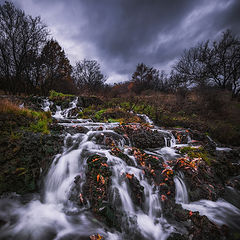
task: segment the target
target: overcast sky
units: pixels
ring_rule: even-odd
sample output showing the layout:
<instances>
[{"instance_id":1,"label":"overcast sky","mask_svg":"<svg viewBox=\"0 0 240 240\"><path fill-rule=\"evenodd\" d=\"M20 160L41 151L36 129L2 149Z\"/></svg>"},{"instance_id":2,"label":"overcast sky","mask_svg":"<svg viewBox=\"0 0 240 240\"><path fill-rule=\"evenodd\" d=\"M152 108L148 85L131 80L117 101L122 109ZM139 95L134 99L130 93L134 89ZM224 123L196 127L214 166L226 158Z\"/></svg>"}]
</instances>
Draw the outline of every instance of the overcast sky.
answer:
<instances>
[{"instance_id":1,"label":"overcast sky","mask_svg":"<svg viewBox=\"0 0 240 240\"><path fill-rule=\"evenodd\" d=\"M40 15L44 23L48 25L54 39L56 39L64 49L73 66L76 61L86 58L98 60L101 65L103 71L109 78L108 82L116 82L129 80L138 63L142 62L148 65L153 66L161 70L169 70L172 65L185 49L190 47L204 40L213 39L220 35L222 31L228 28L235 33L240 35L240 0L13 0L14 4L22 9L28 14L35 16Z\"/></svg>"}]
</instances>

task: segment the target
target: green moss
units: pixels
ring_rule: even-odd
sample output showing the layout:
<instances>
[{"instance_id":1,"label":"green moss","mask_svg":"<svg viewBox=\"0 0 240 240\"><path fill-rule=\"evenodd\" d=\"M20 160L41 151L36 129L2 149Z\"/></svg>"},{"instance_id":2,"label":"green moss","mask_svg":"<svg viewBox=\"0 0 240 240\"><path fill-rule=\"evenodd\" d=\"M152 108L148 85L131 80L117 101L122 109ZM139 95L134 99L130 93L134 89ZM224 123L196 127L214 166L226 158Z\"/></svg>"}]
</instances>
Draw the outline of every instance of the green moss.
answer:
<instances>
[{"instance_id":1,"label":"green moss","mask_svg":"<svg viewBox=\"0 0 240 240\"><path fill-rule=\"evenodd\" d=\"M49 114L49 112L41 112L31 111L31 113L35 121L30 124L29 130L35 132L39 132L43 134L49 134L50 132L48 126L49 124L52 120Z\"/></svg>"},{"instance_id":2,"label":"green moss","mask_svg":"<svg viewBox=\"0 0 240 240\"><path fill-rule=\"evenodd\" d=\"M65 94L57 92L53 90L51 90L49 94L49 98L50 100L59 99L59 98L63 99L67 97L74 97L74 95L69 94Z\"/></svg>"},{"instance_id":3,"label":"green moss","mask_svg":"<svg viewBox=\"0 0 240 240\"><path fill-rule=\"evenodd\" d=\"M14 141L20 139L22 135L22 133L14 131L11 129L10 128L10 132L9 139L10 141Z\"/></svg>"},{"instance_id":4,"label":"green moss","mask_svg":"<svg viewBox=\"0 0 240 240\"><path fill-rule=\"evenodd\" d=\"M45 134L49 134L50 132L48 128L48 123L49 123L47 119L39 119L36 123L32 123L29 128L31 131L35 132L39 132Z\"/></svg>"},{"instance_id":5,"label":"green moss","mask_svg":"<svg viewBox=\"0 0 240 240\"><path fill-rule=\"evenodd\" d=\"M131 110L131 105L133 105L129 102L122 102L121 104L120 102L120 107L126 110Z\"/></svg>"},{"instance_id":6,"label":"green moss","mask_svg":"<svg viewBox=\"0 0 240 240\"><path fill-rule=\"evenodd\" d=\"M94 118L98 121L102 120L102 116L107 110L108 109L103 109L97 112L96 113L94 116Z\"/></svg>"},{"instance_id":7,"label":"green moss","mask_svg":"<svg viewBox=\"0 0 240 240\"><path fill-rule=\"evenodd\" d=\"M186 155L191 159L197 158L201 158L203 160L209 165L211 165L211 157L206 150L202 147L198 148L188 147L184 147L180 149L180 152L184 154L188 154Z\"/></svg>"},{"instance_id":8,"label":"green moss","mask_svg":"<svg viewBox=\"0 0 240 240\"><path fill-rule=\"evenodd\" d=\"M80 112L78 113L78 117L81 118L85 119L94 117L95 112L96 112L99 107L100 106L90 105L89 107L85 108Z\"/></svg>"},{"instance_id":9,"label":"green moss","mask_svg":"<svg viewBox=\"0 0 240 240\"><path fill-rule=\"evenodd\" d=\"M123 118L115 119L109 118L108 121L110 123L122 122L125 120Z\"/></svg>"}]
</instances>

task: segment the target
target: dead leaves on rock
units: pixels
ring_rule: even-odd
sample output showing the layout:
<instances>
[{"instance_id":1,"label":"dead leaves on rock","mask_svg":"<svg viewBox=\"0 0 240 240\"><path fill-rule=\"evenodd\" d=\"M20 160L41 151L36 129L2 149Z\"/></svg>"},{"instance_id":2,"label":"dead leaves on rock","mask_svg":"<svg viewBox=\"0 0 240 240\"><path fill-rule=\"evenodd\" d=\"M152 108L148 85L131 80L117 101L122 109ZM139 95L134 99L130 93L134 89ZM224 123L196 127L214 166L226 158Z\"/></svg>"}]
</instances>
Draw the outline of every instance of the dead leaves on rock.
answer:
<instances>
[{"instance_id":1,"label":"dead leaves on rock","mask_svg":"<svg viewBox=\"0 0 240 240\"><path fill-rule=\"evenodd\" d=\"M189 169L194 172L196 172L198 170L198 166L201 159L199 158L195 158L192 160L188 157L181 157L183 158L178 158L176 164L177 162L178 167L181 168L185 169Z\"/></svg>"},{"instance_id":2,"label":"dead leaves on rock","mask_svg":"<svg viewBox=\"0 0 240 240\"><path fill-rule=\"evenodd\" d=\"M87 161L88 165L87 180L88 191L89 199L92 204L93 208L95 212L98 212L102 201L107 199L107 195L108 187L110 180L111 172L107 163L106 164L107 158L98 155L94 155L94 156L89 157ZM81 197L80 200L81 202Z\"/></svg>"},{"instance_id":3,"label":"dead leaves on rock","mask_svg":"<svg viewBox=\"0 0 240 240\"><path fill-rule=\"evenodd\" d=\"M103 176L99 174L97 176L97 182L99 182L99 179L101 183L104 184L105 184L105 180Z\"/></svg>"},{"instance_id":4,"label":"dead leaves on rock","mask_svg":"<svg viewBox=\"0 0 240 240\"><path fill-rule=\"evenodd\" d=\"M103 236L99 235L101 234L95 234L97 235L92 235L90 236L90 240L104 240Z\"/></svg>"}]
</instances>

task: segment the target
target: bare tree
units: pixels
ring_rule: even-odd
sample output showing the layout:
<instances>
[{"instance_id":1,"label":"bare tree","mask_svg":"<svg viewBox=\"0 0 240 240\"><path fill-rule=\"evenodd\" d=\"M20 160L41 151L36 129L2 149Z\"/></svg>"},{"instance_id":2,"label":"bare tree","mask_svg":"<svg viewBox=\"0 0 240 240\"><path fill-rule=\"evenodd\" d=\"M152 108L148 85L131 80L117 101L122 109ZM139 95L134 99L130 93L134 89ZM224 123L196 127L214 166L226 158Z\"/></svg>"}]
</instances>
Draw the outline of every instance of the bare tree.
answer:
<instances>
[{"instance_id":1,"label":"bare tree","mask_svg":"<svg viewBox=\"0 0 240 240\"><path fill-rule=\"evenodd\" d=\"M214 41L212 47L208 49L207 53L204 60L206 64L209 77L214 81L216 85L223 89L231 89L235 81L233 76L237 74L237 70L240 66L240 42L238 38L232 35L231 31L227 30L226 32L223 32L221 39L218 41Z\"/></svg>"},{"instance_id":2,"label":"bare tree","mask_svg":"<svg viewBox=\"0 0 240 240\"><path fill-rule=\"evenodd\" d=\"M235 36L231 33L232 32L228 30L223 33L221 38L219 41L215 41L213 44L212 50L210 55L207 59L207 64L208 70L211 74L211 76L215 82L220 88L224 89L228 89L232 90L234 96L239 93L240 77L239 69L240 67L240 39Z\"/></svg>"},{"instance_id":3,"label":"bare tree","mask_svg":"<svg viewBox=\"0 0 240 240\"><path fill-rule=\"evenodd\" d=\"M175 73L173 76L175 80L178 79L181 83L182 84L184 79L185 83L185 86L188 87L194 84L198 86L205 87L208 83L208 78L207 69L205 61L208 50L209 52L208 46L208 42L204 43L202 43L197 46L184 51L184 52L177 63L174 67Z\"/></svg>"},{"instance_id":4,"label":"bare tree","mask_svg":"<svg viewBox=\"0 0 240 240\"><path fill-rule=\"evenodd\" d=\"M151 89L153 90L157 90L159 89L161 84L159 80L159 72L158 70L151 67L146 66L144 63L139 63L141 64L138 64L135 71L132 76L133 88L132 88L134 92L138 94L142 92L143 90L147 90Z\"/></svg>"},{"instance_id":5,"label":"bare tree","mask_svg":"<svg viewBox=\"0 0 240 240\"><path fill-rule=\"evenodd\" d=\"M87 91L92 93L100 90L103 86L106 80L106 76L105 76L101 73L100 64L95 60L89 60L85 59L77 62L74 68L73 73L73 77L76 85L79 90L83 91L87 90Z\"/></svg>"},{"instance_id":6,"label":"bare tree","mask_svg":"<svg viewBox=\"0 0 240 240\"><path fill-rule=\"evenodd\" d=\"M217 86L222 89L227 89L232 91L232 96L236 97L240 92L240 40L235 35L234 37L230 30L226 30L222 35L220 39L210 44L209 40L197 46L185 51L177 63L174 67L175 72L183 79L186 81L186 85L191 86L189 85L193 84L200 86L205 87L210 84Z\"/></svg>"},{"instance_id":7,"label":"bare tree","mask_svg":"<svg viewBox=\"0 0 240 240\"><path fill-rule=\"evenodd\" d=\"M16 8L11 2L6 2L2 5L0 5L0 74L2 79L6 82L2 84L6 90L14 94L18 92L23 92L30 91L30 89L33 84L33 80L30 76L29 69L30 69L34 58L38 56L41 47L46 40L48 33L45 25L41 21L40 17L34 18L25 14L22 10Z\"/></svg>"}]
</instances>

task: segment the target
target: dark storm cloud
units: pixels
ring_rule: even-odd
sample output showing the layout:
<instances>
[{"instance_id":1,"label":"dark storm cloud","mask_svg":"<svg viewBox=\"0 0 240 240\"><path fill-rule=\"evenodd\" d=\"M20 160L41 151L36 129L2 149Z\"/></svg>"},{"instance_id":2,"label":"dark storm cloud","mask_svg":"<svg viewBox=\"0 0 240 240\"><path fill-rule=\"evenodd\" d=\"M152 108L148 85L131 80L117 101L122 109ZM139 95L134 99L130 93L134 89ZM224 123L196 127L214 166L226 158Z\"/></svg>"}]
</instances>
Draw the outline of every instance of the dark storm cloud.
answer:
<instances>
[{"instance_id":1,"label":"dark storm cloud","mask_svg":"<svg viewBox=\"0 0 240 240\"><path fill-rule=\"evenodd\" d=\"M231 29L238 34L240 33L239 25L240 21L240 0L234 0L132 0L54 0L50 1L46 0L13 0L28 13L34 15L41 15L43 19L49 26L53 35L65 49L73 64L77 60L84 58L97 59L101 64L106 74L110 77L110 81L127 80L139 62L143 62L149 65L169 70L170 66L183 50L192 46L201 41L214 38L227 28Z\"/></svg>"}]
</instances>

